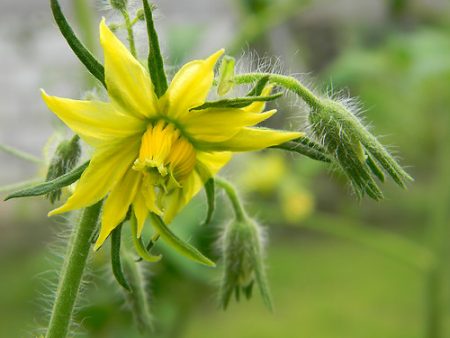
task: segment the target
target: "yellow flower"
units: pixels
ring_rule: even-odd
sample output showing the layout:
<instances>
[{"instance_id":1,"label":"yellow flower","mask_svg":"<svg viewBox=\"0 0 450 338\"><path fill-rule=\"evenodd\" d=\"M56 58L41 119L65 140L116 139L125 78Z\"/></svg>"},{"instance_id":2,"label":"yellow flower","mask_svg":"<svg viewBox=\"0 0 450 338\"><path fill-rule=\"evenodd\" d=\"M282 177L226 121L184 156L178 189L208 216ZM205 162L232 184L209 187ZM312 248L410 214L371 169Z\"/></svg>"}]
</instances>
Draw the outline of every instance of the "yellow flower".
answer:
<instances>
[{"instance_id":1,"label":"yellow flower","mask_svg":"<svg viewBox=\"0 0 450 338\"><path fill-rule=\"evenodd\" d=\"M181 208L186 205L201 188L206 179L214 175L230 160L232 152L259 150L300 137L300 133L257 128L252 127L273 115L275 111L262 112L265 106L258 101L245 108L189 110L204 103L212 86L215 64L224 51L220 50L204 60L195 60L184 65L173 78L166 93L159 99L155 94L149 73L110 30L103 20L100 25L100 40L104 52L105 76L109 102L83 101L54 97L42 92L43 98L50 110L94 149L90 164L81 177L72 195L65 204L49 213L53 215L90 206L107 196L103 209L100 234L94 249L99 248L111 232L125 217L130 205L136 217L139 237L149 212L157 213L168 224Z\"/></svg>"}]
</instances>

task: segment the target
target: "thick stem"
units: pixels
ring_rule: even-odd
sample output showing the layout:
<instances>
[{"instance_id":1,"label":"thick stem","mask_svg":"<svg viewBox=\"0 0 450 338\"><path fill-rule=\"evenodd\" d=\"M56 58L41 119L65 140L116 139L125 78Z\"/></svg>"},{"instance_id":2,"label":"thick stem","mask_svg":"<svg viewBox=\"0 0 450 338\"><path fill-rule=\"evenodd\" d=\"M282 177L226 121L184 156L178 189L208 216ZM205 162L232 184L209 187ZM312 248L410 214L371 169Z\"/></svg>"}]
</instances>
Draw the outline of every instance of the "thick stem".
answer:
<instances>
[{"instance_id":1,"label":"thick stem","mask_svg":"<svg viewBox=\"0 0 450 338\"><path fill-rule=\"evenodd\" d=\"M215 181L226 193L232 205L237 219L241 221L246 219L247 216L245 211L241 203L236 190L233 185L224 179L219 177L215 177Z\"/></svg>"},{"instance_id":2,"label":"thick stem","mask_svg":"<svg viewBox=\"0 0 450 338\"><path fill-rule=\"evenodd\" d=\"M101 202L98 203L85 209L79 224L74 230L64 262L49 325L46 338L63 338L67 336L74 307L79 290L83 274L85 268L91 245L91 238L96 228L101 208Z\"/></svg>"},{"instance_id":3,"label":"thick stem","mask_svg":"<svg viewBox=\"0 0 450 338\"><path fill-rule=\"evenodd\" d=\"M269 81L285 88L293 92L299 96L313 109L321 107L322 105L320 98L318 97L310 90L296 79L292 77L288 76L281 75L268 73L248 73L246 74L240 74L235 76L234 81L237 84L243 84L252 83L257 81L264 77L269 76Z\"/></svg>"}]
</instances>

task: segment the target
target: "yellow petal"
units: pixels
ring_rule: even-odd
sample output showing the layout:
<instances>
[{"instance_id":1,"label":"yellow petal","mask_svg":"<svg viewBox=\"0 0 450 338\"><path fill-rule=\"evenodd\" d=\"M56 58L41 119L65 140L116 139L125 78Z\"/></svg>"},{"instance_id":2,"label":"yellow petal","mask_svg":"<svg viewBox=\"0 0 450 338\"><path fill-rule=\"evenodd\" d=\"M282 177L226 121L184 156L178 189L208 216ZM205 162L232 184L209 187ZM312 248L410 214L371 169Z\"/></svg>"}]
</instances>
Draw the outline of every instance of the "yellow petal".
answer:
<instances>
[{"instance_id":1,"label":"yellow petal","mask_svg":"<svg viewBox=\"0 0 450 338\"><path fill-rule=\"evenodd\" d=\"M192 61L184 65L176 74L172 80L166 93L162 99L166 107L167 114L171 117L176 118L184 114L188 113L189 109L204 103L212 85L214 76L214 67L217 60L224 53L223 49L215 53L205 60L198 60Z\"/></svg>"},{"instance_id":2,"label":"yellow petal","mask_svg":"<svg viewBox=\"0 0 450 338\"><path fill-rule=\"evenodd\" d=\"M141 182L142 177L141 173L131 169L129 169L122 179L117 183L109 195L103 207L101 222L101 226L99 236L94 246L94 250L97 250L104 242L109 235L124 219L130 206L135 198L137 192Z\"/></svg>"},{"instance_id":3,"label":"yellow petal","mask_svg":"<svg viewBox=\"0 0 450 338\"><path fill-rule=\"evenodd\" d=\"M244 128L232 138L223 142L209 145L210 150L241 152L258 150L277 145L300 137L304 135L304 133L296 132L281 131L269 129L257 128Z\"/></svg>"},{"instance_id":4,"label":"yellow petal","mask_svg":"<svg viewBox=\"0 0 450 338\"><path fill-rule=\"evenodd\" d=\"M261 122L271 117L277 111L274 110L263 113L252 113L244 111L240 109L207 109L200 111L192 111L191 115L187 115L185 119L181 119L180 122L183 126L185 132L201 145L202 143L217 142L221 142L231 138L239 132L243 127L252 126Z\"/></svg>"},{"instance_id":5,"label":"yellow petal","mask_svg":"<svg viewBox=\"0 0 450 338\"><path fill-rule=\"evenodd\" d=\"M262 112L265 108L266 104L266 102L262 101L256 101L243 108L242 109L248 112L258 113ZM270 95L273 88L273 85L266 85L261 94L261 96L268 96Z\"/></svg>"},{"instance_id":6,"label":"yellow petal","mask_svg":"<svg viewBox=\"0 0 450 338\"><path fill-rule=\"evenodd\" d=\"M141 120L131 116L123 114L116 110L111 104L97 101L82 101L56 97L47 95L42 89L42 96L49 109L57 115L63 122L86 142L93 146L98 146L104 143L140 133L145 129L145 125Z\"/></svg>"},{"instance_id":7,"label":"yellow petal","mask_svg":"<svg viewBox=\"0 0 450 338\"><path fill-rule=\"evenodd\" d=\"M183 181L183 189L176 189L172 192L164 197L164 205L165 207L163 219L166 224L169 224L178 213L192 198L201 188L203 184L197 172L193 171L188 178Z\"/></svg>"},{"instance_id":8,"label":"yellow petal","mask_svg":"<svg viewBox=\"0 0 450 338\"><path fill-rule=\"evenodd\" d=\"M183 182L183 189L177 189L166 197L164 201L165 210L163 218L166 224L169 224L182 208L187 205L192 198L198 193L203 186L206 178L196 170ZM231 152L198 152L197 157L198 163L202 168L206 168L210 176L215 175L231 158Z\"/></svg>"},{"instance_id":9,"label":"yellow petal","mask_svg":"<svg viewBox=\"0 0 450 338\"><path fill-rule=\"evenodd\" d=\"M97 202L103 198L123 176L130 167L137 156L139 147L139 138L128 138L123 142L111 144L107 146L97 149L93 156L87 169L85 170L77 184L74 192L64 205L50 212L49 216L89 206Z\"/></svg>"},{"instance_id":10,"label":"yellow petal","mask_svg":"<svg viewBox=\"0 0 450 338\"><path fill-rule=\"evenodd\" d=\"M226 151L219 152L198 152L197 157L198 165L200 165L207 169L210 175L213 176L217 174L223 166L225 166L231 159L233 153Z\"/></svg>"},{"instance_id":11,"label":"yellow petal","mask_svg":"<svg viewBox=\"0 0 450 338\"><path fill-rule=\"evenodd\" d=\"M149 74L139 62L110 30L103 19L100 25L100 41L104 52L105 74L105 79L109 96L115 104L117 104L127 113L142 118L156 116L158 111L157 106L157 100Z\"/></svg>"},{"instance_id":12,"label":"yellow petal","mask_svg":"<svg viewBox=\"0 0 450 338\"><path fill-rule=\"evenodd\" d=\"M135 199L133 203L133 210L136 217L137 223L137 232L138 238L140 237L147 217L148 216L149 210L146 205L144 197L140 191L138 191L135 197Z\"/></svg>"}]
</instances>

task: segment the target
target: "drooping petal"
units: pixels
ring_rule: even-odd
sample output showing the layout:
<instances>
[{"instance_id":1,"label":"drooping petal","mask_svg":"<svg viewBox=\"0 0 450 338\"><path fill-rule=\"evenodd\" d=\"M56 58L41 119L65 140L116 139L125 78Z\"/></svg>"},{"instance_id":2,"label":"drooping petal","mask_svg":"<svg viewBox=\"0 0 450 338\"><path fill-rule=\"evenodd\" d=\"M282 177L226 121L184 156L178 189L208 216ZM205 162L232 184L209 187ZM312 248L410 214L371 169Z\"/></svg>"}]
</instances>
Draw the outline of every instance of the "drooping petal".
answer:
<instances>
[{"instance_id":1,"label":"drooping petal","mask_svg":"<svg viewBox=\"0 0 450 338\"><path fill-rule=\"evenodd\" d=\"M109 195L103 207L101 222L101 226L99 236L94 246L94 250L97 250L104 242L109 235L124 219L130 206L134 200L142 179L142 174L130 168L123 177L115 186Z\"/></svg>"},{"instance_id":2,"label":"drooping petal","mask_svg":"<svg viewBox=\"0 0 450 338\"><path fill-rule=\"evenodd\" d=\"M304 133L296 132L279 131L277 130L261 128L243 128L242 130L230 139L220 143L210 144L208 148L215 151L230 151L237 152L261 150L262 149L273 146L298 138L304 135Z\"/></svg>"},{"instance_id":3,"label":"drooping petal","mask_svg":"<svg viewBox=\"0 0 450 338\"><path fill-rule=\"evenodd\" d=\"M147 217L149 213L149 209L147 208L144 197L140 191L138 191L135 197L135 199L133 203L133 210L136 217L137 223L137 232L138 238L140 237Z\"/></svg>"},{"instance_id":4,"label":"drooping petal","mask_svg":"<svg viewBox=\"0 0 450 338\"><path fill-rule=\"evenodd\" d=\"M166 93L162 98L165 106L165 111L170 117L175 118L188 113L190 108L203 104L213 83L214 73L214 67L218 59L224 52L224 50L220 50L204 60L198 60L192 61L184 65L176 74L172 80Z\"/></svg>"},{"instance_id":5,"label":"drooping petal","mask_svg":"<svg viewBox=\"0 0 450 338\"><path fill-rule=\"evenodd\" d=\"M197 152L198 169L194 170L188 178L183 182L182 189L177 189L165 197L164 202L165 211L164 214L164 220L167 224L170 223L177 214L200 190L203 186L206 179L216 174L231 158L231 152ZM206 173L207 177L205 177L205 169Z\"/></svg>"},{"instance_id":6,"label":"drooping petal","mask_svg":"<svg viewBox=\"0 0 450 338\"><path fill-rule=\"evenodd\" d=\"M100 41L104 52L105 74L105 79L108 93L113 102L118 105L127 113L142 118L156 116L158 111L157 99L154 90L149 74L139 62L110 30L103 19L100 25Z\"/></svg>"},{"instance_id":7,"label":"drooping petal","mask_svg":"<svg viewBox=\"0 0 450 338\"><path fill-rule=\"evenodd\" d=\"M86 142L95 147L107 142L131 136L142 132L146 128L140 119L120 113L114 106L109 103L94 101L82 101L56 97L47 95L42 89L42 96L49 109L53 112L70 128Z\"/></svg>"},{"instance_id":8,"label":"drooping petal","mask_svg":"<svg viewBox=\"0 0 450 338\"><path fill-rule=\"evenodd\" d=\"M92 158L88 167L82 175L77 184L74 192L64 205L50 212L49 216L89 206L101 200L114 186L123 176L131 166L137 156L139 147L139 138L128 138L121 142L117 142L97 149Z\"/></svg>"},{"instance_id":9,"label":"drooping petal","mask_svg":"<svg viewBox=\"0 0 450 338\"><path fill-rule=\"evenodd\" d=\"M271 117L277 110L273 110L263 113L253 113L238 109L207 109L200 111L192 111L190 115L181 120L185 132L190 135L196 142L200 143L221 142L231 138L239 132L244 127L252 126L261 122Z\"/></svg>"}]
</instances>

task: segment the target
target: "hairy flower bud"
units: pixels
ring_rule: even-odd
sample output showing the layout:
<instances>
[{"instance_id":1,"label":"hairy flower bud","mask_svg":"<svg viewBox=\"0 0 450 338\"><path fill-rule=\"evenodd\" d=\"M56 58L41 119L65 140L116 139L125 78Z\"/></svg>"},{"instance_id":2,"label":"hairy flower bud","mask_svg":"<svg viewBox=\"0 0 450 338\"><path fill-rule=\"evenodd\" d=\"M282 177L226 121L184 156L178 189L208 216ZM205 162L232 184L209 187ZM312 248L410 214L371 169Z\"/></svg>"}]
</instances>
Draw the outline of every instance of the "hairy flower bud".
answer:
<instances>
[{"instance_id":1,"label":"hairy flower bud","mask_svg":"<svg viewBox=\"0 0 450 338\"><path fill-rule=\"evenodd\" d=\"M219 77L217 89L218 96L222 96L228 93L233 87L233 82L235 67L235 59L227 55L223 57L219 70Z\"/></svg>"},{"instance_id":2,"label":"hairy flower bud","mask_svg":"<svg viewBox=\"0 0 450 338\"><path fill-rule=\"evenodd\" d=\"M321 101L321 105L317 107L310 113L309 118L314 136L321 141L323 146L334 159L336 163L348 177L358 197L362 197L366 193L375 200L379 200L383 198L383 194L371 174L376 176L383 182L384 176L380 166L391 176L398 185L405 188L407 180L413 180L401 167L392 156L385 148L364 126L355 114L341 102L326 99Z\"/></svg>"},{"instance_id":3,"label":"hairy flower bud","mask_svg":"<svg viewBox=\"0 0 450 338\"><path fill-rule=\"evenodd\" d=\"M46 181L50 181L63 175L70 171L74 168L78 161L80 157L81 153L81 147L79 142L79 138L76 134L72 139L62 141L58 146L55 152L51 161L47 172ZM53 203L59 199L61 195L61 190L59 189L51 192L47 194L47 198Z\"/></svg>"},{"instance_id":4,"label":"hairy flower bud","mask_svg":"<svg viewBox=\"0 0 450 338\"><path fill-rule=\"evenodd\" d=\"M128 0L110 0L110 3L113 8L117 10L126 10Z\"/></svg>"},{"instance_id":5,"label":"hairy flower bud","mask_svg":"<svg viewBox=\"0 0 450 338\"><path fill-rule=\"evenodd\" d=\"M256 284L266 305L271 309L271 302L269 289L265 274L263 260L263 240L262 231L259 225L255 222L247 217L241 219L237 218L225 227L221 245L224 268L220 289L220 303L225 310L234 291L237 301L239 301L241 292L249 299L252 294L253 285Z\"/></svg>"}]
</instances>

